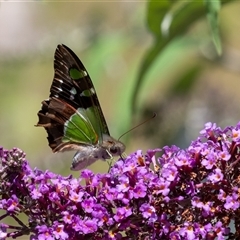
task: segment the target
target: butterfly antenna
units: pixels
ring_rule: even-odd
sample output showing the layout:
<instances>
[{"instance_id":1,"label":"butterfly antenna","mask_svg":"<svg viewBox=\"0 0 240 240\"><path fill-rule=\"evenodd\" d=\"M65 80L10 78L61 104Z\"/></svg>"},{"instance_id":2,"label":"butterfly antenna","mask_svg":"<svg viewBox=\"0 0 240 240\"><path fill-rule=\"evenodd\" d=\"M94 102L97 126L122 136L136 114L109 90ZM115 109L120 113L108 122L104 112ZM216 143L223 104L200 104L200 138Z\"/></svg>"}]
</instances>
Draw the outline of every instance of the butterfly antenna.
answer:
<instances>
[{"instance_id":1,"label":"butterfly antenna","mask_svg":"<svg viewBox=\"0 0 240 240\"><path fill-rule=\"evenodd\" d=\"M118 140L118 141L125 135L135 129L146 123L151 120L157 116L158 115L154 112L152 116L149 118L140 123L126 132L119 137Z\"/></svg>"}]
</instances>

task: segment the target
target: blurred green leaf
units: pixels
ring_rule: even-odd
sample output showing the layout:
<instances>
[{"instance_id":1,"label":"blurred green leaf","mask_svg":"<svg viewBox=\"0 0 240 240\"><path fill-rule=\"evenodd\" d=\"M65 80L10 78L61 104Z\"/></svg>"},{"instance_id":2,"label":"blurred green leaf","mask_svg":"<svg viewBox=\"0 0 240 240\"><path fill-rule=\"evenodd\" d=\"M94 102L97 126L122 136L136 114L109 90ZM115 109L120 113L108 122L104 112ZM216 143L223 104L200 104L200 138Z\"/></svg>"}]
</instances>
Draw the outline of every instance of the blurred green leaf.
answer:
<instances>
[{"instance_id":1,"label":"blurred green leaf","mask_svg":"<svg viewBox=\"0 0 240 240\"><path fill-rule=\"evenodd\" d=\"M150 0L148 4L147 16L149 28L155 36L155 41L151 48L147 52L144 58L138 74L136 83L132 99L132 111L134 112L136 108L137 97L142 84L143 79L151 66L157 58L159 54L166 46L172 40L176 37L182 35L189 27L192 23L203 15L205 11L205 9L202 3L198 1L192 2L193 1L183 2L183 5L177 1L172 2L168 1L158 1ZM168 13L172 20L169 26L168 37L162 37L162 32L160 32L160 27L162 22L164 18ZM170 11L170 7L173 7L174 2L177 4L176 11Z\"/></svg>"},{"instance_id":2,"label":"blurred green leaf","mask_svg":"<svg viewBox=\"0 0 240 240\"><path fill-rule=\"evenodd\" d=\"M147 22L149 30L153 33L155 39L152 45L146 53L140 66L132 98L131 106L132 112L135 112L137 104L137 99L144 79L149 69L154 63L157 59L159 55L172 41L181 36L199 19L207 14L206 7L203 1L182 1L178 0L174 1L157 1L151 0L148 2L147 15ZM215 27L214 40L215 44L218 50L221 49L220 39ZM211 8L216 12L217 4L211 4ZM228 1L222 1L222 3L228 3L234 0L230 0Z\"/></svg>"},{"instance_id":3,"label":"blurred green leaf","mask_svg":"<svg viewBox=\"0 0 240 240\"><path fill-rule=\"evenodd\" d=\"M218 55L221 55L222 51L221 40L219 34L218 18L220 9L221 8L221 4L220 0L206 0L204 1L207 9L207 16L208 20L211 30L213 41L214 44L216 48Z\"/></svg>"},{"instance_id":4,"label":"blurred green leaf","mask_svg":"<svg viewBox=\"0 0 240 240\"><path fill-rule=\"evenodd\" d=\"M172 7L173 2L168 0L164 0L162 1L157 2L153 1L150 1L148 5L147 16L147 22L149 30L157 37L161 37L161 33L160 29L161 23L166 14L170 9L171 5Z\"/></svg>"}]
</instances>

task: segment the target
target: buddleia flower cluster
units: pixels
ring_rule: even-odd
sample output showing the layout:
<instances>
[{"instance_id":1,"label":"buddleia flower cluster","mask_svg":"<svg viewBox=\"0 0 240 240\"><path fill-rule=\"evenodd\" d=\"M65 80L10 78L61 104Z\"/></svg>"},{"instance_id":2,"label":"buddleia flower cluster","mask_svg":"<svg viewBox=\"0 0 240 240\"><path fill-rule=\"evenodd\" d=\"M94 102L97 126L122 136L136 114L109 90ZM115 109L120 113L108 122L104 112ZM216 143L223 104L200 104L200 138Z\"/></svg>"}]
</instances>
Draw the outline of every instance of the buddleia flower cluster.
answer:
<instances>
[{"instance_id":1,"label":"buddleia flower cluster","mask_svg":"<svg viewBox=\"0 0 240 240\"><path fill-rule=\"evenodd\" d=\"M175 146L166 146L161 149L149 150L145 155L140 150L131 154L125 159L119 159L106 174L95 174L89 170L83 170L78 178L64 177L54 173L31 168L22 150L16 148L9 150L0 149L1 168L0 173L1 182L0 187L1 198L0 203L1 214L0 221L0 239L15 238L28 234L32 240L76 239L105 239L109 240L120 239L171 239L175 240L182 239L240 239L240 148L240 123L235 127L228 127L224 130L209 122L200 133L199 137L186 149L181 149ZM10 217L15 221L13 225L6 224L5 220Z\"/></svg>"}]
</instances>

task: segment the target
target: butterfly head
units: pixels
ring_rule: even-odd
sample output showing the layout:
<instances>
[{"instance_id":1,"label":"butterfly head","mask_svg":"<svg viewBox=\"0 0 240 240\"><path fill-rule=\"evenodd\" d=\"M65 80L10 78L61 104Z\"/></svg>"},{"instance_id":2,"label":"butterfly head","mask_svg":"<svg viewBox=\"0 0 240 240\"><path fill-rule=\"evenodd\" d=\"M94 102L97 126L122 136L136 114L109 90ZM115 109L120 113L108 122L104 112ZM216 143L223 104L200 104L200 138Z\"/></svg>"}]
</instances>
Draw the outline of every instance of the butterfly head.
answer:
<instances>
[{"instance_id":1,"label":"butterfly head","mask_svg":"<svg viewBox=\"0 0 240 240\"><path fill-rule=\"evenodd\" d=\"M103 136L103 140L102 147L106 149L108 153L109 153L107 158L109 158L109 154L111 156L120 156L124 153L125 149L125 145L121 142L115 139L108 135L104 134Z\"/></svg>"}]
</instances>

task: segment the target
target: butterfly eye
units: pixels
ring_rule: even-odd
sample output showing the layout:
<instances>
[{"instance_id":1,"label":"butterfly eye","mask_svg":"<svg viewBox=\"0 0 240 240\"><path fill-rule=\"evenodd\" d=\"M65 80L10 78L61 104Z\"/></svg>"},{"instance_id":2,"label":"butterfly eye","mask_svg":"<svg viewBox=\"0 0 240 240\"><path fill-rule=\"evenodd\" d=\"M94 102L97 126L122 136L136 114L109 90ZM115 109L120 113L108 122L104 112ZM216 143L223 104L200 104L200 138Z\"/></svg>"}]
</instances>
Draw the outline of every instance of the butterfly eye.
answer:
<instances>
[{"instance_id":1,"label":"butterfly eye","mask_svg":"<svg viewBox=\"0 0 240 240\"><path fill-rule=\"evenodd\" d=\"M110 151L112 154L116 154L118 152L118 148L114 146L112 146L111 148L110 146Z\"/></svg>"}]
</instances>

